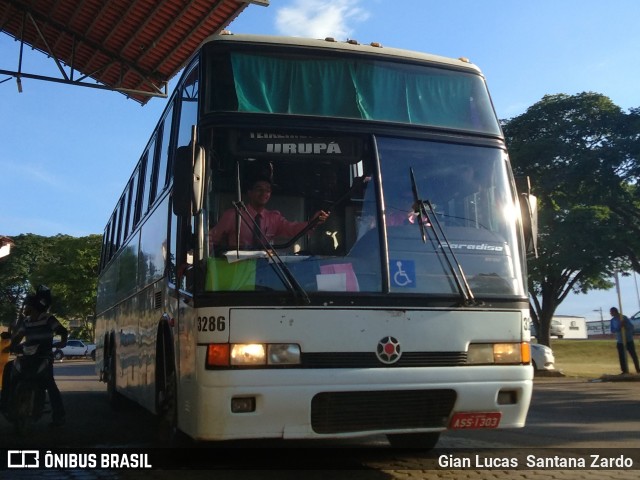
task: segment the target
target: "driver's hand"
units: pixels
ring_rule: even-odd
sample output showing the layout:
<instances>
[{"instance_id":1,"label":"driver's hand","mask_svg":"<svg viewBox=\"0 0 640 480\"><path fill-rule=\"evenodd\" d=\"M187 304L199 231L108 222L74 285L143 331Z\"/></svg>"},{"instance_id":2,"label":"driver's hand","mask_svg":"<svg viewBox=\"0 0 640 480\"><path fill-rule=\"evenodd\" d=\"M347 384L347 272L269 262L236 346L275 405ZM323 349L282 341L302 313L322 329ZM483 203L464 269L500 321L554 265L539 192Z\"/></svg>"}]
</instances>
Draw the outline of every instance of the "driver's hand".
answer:
<instances>
[{"instance_id":1,"label":"driver's hand","mask_svg":"<svg viewBox=\"0 0 640 480\"><path fill-rule=\"evenodd\" d=\"M318 223L320 224L324 223L329 217L330 215L331 214L326 212L321 210L322 211L317 212L316 217L318 219Z\"/></svg>"}]
</instances>

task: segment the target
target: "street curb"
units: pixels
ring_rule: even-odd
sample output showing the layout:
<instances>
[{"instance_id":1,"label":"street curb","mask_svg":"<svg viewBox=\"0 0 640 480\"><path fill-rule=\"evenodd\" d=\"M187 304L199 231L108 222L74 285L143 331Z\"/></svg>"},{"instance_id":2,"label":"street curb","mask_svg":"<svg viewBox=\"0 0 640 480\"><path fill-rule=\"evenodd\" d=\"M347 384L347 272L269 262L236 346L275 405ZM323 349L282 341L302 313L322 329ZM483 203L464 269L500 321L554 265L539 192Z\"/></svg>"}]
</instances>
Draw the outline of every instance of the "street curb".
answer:
<instances>
[{"instance_id":1,"label":"street curb","mask_svg":"<svg viewBox=\"0 0 640 480\"><path fill-rule=\"evenodd\" d=\"M580 380L591 383L606 382L640 382L640 374L605 374L598 378L594 378L569 376L560 371L554 370L556 371L541 371L535 373L534 380L541 380L539 381L558 379L565 379Z\"/></svg>"},{"instance_id":2,"label":"street curb","mask_svg":"<svg viewBox=\"0 0 640 480\"><path fill-rule=\"evenodd\" d=\"M566 375L562 372L558 370L536 370L534 373L534 377L565 377Z\"/></svg>"},{"instance_id":3,"label":"street curb","mask_svg":"<svg viewBox=\"0 0 640 480\"><path fill-rule=\"evenodd\" d=\"M611 375L603 375L597 380L605 382L627 382L640 381L640 374L631 374L623 373L625 374Z\"/></svg>"}]
</instances>

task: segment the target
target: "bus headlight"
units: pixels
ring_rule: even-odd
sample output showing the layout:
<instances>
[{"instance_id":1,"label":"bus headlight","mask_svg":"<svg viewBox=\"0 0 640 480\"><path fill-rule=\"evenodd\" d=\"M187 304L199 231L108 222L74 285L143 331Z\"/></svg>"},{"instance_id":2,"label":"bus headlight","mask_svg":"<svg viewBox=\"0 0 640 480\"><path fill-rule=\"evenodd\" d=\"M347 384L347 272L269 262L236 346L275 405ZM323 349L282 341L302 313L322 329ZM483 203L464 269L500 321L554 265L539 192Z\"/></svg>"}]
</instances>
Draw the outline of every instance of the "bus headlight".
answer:
<instances>
[{"instance_id":1,"label":"bus headlight","mask_svg":"<svg viewBox=\"0 0 640 480\"><path fill-rule=\"evenodd\" d=\"M264 365L266 364L266 356L265 345L261 344L232 344L230 355L230 364L234 366L241 366Z\"/></svg>"},{"instance_id":2,"label":"bus headlight","mask_svg":"<svg viewBox=\"0 0 640 480\"><path fill-rule=\"evenodd\" d=\"M268 344L268 365L297 365L301 363L300 346L296 344Z\"/></svg>"},{"instance_id":3,"label":"bus headlight","mask_svg":"<svg viewBox=\"0 0 640 480\"><path fill-rule=\"evenodd\" d=\"M252 343L250 344L209 344L207 348L206 368L243 367L278 366L301 365L301 350L299 344L268 344Z\"/></svg>"},{"instance_id":4,"label":"bus headlight","mask_svg":"<svg viewBox=\"0 0 640 480\"><path fill-rule=\"evenodd\" d=\"M494 362L493 351L493 344L470 344L468 349L467 356L467 364L490 364Z\"/></svg>"},{"instance_id":5,"label":"bus headlight","mask_svg":"<svg viewBox=\"0 0 640 480\"><path fill-rule=\"evenodd\" d=\"M484 344L470 344L467 353L467 364L475 365L482 364L526 364L530 363L530 345L526 342L521 343L506 343Z\"/></svg>"}]
</instances>

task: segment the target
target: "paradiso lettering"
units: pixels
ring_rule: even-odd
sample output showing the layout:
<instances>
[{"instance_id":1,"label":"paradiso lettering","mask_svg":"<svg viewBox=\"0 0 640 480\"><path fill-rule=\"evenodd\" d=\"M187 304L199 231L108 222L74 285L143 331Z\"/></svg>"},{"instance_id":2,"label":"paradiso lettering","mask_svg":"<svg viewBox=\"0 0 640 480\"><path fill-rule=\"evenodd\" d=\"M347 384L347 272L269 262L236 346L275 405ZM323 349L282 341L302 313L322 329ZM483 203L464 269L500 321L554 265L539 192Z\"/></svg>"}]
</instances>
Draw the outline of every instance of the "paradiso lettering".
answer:
<instances>
[{"instance_id":1,"label":"paradiso lettering","mask_svg":"<svg viewBox=\"0 0 640 480\"><path fill-rule=\"evenodd\" d=\"M472 244L470 243L466 244L454 243L450 243L449 246L453 249L463 249L470 250L487 251L491 251L500 252L504 251L504 247L499 245L489 245L485 243L481 244Z\"/></svg>"}]
</instances>

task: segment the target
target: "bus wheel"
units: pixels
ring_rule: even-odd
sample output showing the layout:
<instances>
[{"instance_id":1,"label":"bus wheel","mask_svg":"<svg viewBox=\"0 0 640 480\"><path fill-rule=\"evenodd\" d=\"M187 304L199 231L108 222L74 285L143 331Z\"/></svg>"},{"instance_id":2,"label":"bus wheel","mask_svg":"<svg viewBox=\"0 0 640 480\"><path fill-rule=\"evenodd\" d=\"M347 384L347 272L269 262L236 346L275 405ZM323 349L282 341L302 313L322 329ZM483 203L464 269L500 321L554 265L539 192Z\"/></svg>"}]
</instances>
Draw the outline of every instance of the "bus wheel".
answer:
<instances>
[{"instance_id":1,"label":"bus wheel","mask_svg":"<svg viewBox=\"0 0 640 480\"><path fill-rule=\"evenodd\" d=\"M158 416L158 440L162 443L167 443L172 444L176 442L178 436L177 417L178 410L177 405L177 379L170 347L169 346L169 336L165 333L160 333L159 338L159 343L156 352L157 363L156 368L156 409Z\"/></svg>"},{"instance_id":2,"label":"bus wheel","mask_svg":"<svg viewBox=\"0 0 640 480\"><path fill-rule=\"evenodd\" d=\"M177 436L177 413L176 390L176 382L175 374L173 371L165 377L165 386L159 387L157 397L159 407L158 414L158 439L164 443L174 443Z\"/></svg>"},{"instance_id":3,"label":"bus wheel","mask_svg":"<svg viewBox=\"0 0 640 480\"><path fill-rule=\"evenodd\" d=\"M393 448L406 449L430 450L434 448L439 440L440 432L429 432L427 433L401 434L390 434L386 435L388 441Z\"/></svg>"},{"instance_id":4,"label":"bus wheel","mask_svg":"<svg viewBox=\"0 0 640 480\"><path fill-rule=\"evenodd\" d=\"M105 368L104 376L106 377L108 402L113 410L118 411L122 405L122 395L117 391L116 384L116 361L115 350L113 347L109 352L108 357L106 357L104 362Z\"/></svg>"}]
</instances>

